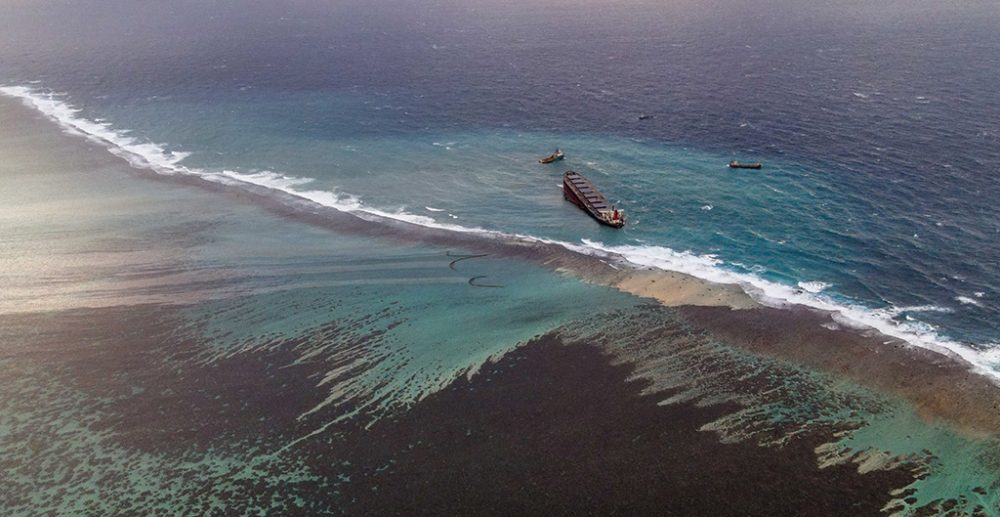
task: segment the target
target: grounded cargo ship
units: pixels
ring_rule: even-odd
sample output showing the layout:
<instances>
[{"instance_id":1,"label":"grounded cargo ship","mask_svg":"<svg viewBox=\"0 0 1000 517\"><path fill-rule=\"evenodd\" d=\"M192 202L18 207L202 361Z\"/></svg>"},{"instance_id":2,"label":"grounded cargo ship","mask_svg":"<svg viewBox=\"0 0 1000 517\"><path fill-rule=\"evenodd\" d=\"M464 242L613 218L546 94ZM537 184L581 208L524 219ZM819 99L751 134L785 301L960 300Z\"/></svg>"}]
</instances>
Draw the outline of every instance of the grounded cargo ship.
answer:
<instances>
[{"instance_id":1,"label":"grounded cargo ship","mask_svg":"<svg viewBox=\"0 0 1000 517\"><path fill-rule=\"evenodd\" d=\"M563 177L563 188L564 198L580 207L599 222L615 228L620 228L624 226L624 213L616 208L609 205L604 195L599 192L587 178L573 171L567 171Z\"/></svg>"}]
</instances>

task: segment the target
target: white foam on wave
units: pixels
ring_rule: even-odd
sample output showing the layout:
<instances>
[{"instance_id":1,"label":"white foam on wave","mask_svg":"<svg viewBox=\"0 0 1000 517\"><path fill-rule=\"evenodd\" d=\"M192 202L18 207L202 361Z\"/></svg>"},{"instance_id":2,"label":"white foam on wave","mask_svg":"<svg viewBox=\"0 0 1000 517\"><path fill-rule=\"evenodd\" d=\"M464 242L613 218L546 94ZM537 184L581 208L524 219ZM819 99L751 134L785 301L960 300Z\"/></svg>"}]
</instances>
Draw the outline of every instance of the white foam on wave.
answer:
<instances>
[{"instance_id":1,"label":"white foam on wave","mask_svg":"<svg viewBox=\"0 0 1000 517\"><path fill-rule=\"evenodd\" d=\"M110 152L129 161L133 166L150 169L166 174L178 172L178 164L190 153L172 152L155 143L143 142L129 136L125 132L112 129L109 123L94 121L78 116L79 110L58 99L54 94L40 94L28 87L16 86L0 86L0 93L22 99L28 106L32 107L59 124L66 131L72 134L85 137L106 146Z\"/></svg>"},{"instance_id":2,"label":"white foam on wave","mask_svg":"<svg viewBox=\"0 0 1000 517\"><path fill-rule=\"evenodd\" d=\"M190 153L171 152L162 145L141 141L127 135L127 131L113 129L108 123L92 121L80 116L79 111L50 93L40 93L31 88L19 86L0 86L0 94L18 98L58 124L67 132L84 137L104 145L111 153L128 161L131 165L164 174L185 174L224 184L249 184L281 192L370 220L390 219L427 227L464 233L472 233L489 238L500 238L555 245L582 254L620 260L642 267L648 267L683 273L714 283L738 285L758 302L773 307L803 305L831 313L838 324L854 328L874 330L917 346L964 359L976 371L1000 381L1000 344L984 345L984 350L977 350L941 336L934 327L918 321L897 321L897 317L907 312L946 311L950 309L933 306L899 307L872 309L862 305L838 302L820 292L829 287L821 282L802 282L795 287L767 280L754 273L741 273L726 268L723 261L712 255L699 255L658 246L611 246L583 239L582 245L532 236L438 222L430 217L407 213L402 209L389 211L367 206L356 196L331 190L297 190L315 180L268 171L245 173L227 170L213 171L190 168L181 163Z\"/></svg>"},{"instance_id":3,"label":"white foam on wave","mask_svg":"<svg viewBox=\"0 0 1000 517\"><path fill-rule=\"evenodd\" d=\"M986 349L981 352L982 358L987 365L996 370L1000 370L1000 343L992 343L989 348Z\"/></svg>"},{"instance_id":4,"label":"white foam on wave","mask_svg":"<svg viewBox=\"0 0 1000 517\"><path fill-rule=\"evenodd\" d=\"M886 309L887 313L893 317L897 317L901 315L907 315L910 313L929 312L950 313L954 312L954 310L950 308L933 305L919 305L917 306L896 306Z\"/></svg>"},{"instance_id":5,"label":"white foam on wave","mask_svg":"<svg viewBox=\"0 0 1000 517\"><path fill-rule=\"evenodd\" d=\"M356 196L331 190L326 191L296 189L315 181L310 178L301 178L271 171L239 172L230 170L212 171L188 167L181 163L190 153L169 151L164 145L151 142L144 142L127 134L127 130L113 129L109 123L92 121L79 115L80 111L63 101L56 94L39 92L31 88L20 86L0 86L0 94L18 98L61 126L68 133L84 137L106 147L111 153L124 159L133 166L168 175L180 174L198 176L206 180L223 184L250 184L282 192L326 206L357 215L392 219L425 226L438 226L445 229L465 229L451 225L438 225L432 218L408 213L402 210L388 211L367 206Z\"/></svg>"},{"instance_id":6,"label":"white foam on wave","mask_svg":"<svg viewBox=\"0 0 1000 517\"><path fill-rule=\"evenodd\" d=\"M818 292L813 292L764 279L756 274L739 272L727 269L723 261L712 255L698 255L688 252L678 252L668 248L656 246L610 246L595 242L584 240L586 247L619 256L636 265L680 272L712 282L738 285L758 302L771 307L786 307L790 305L801 305L831 313L838 325L863 330L873 330L916 346L961 359L970 364L973 370L1000 382L1000 368L994 356L1000 356L1000 351L990 345L984 346L985 351L972 348L943 336L931 325L911 319L900 321L898 316L916 312L952 312L949 308L930 305L880 308L876 309L837 300Z\"/></svg>"},{"instance_id":7,"label":"white foam on wave","mask_svg":"<svg viewBox=\"0 0 1000 517\"><path fill-rule=\"evenodd\" d=\"M828 288L829 284L819 281L812 281L810 282L798 282L798 287L808 292L816 294L821 292Z\"/></svg>"},{"instance_id":8,"label":"white foam on wave","mask_svg":"<svg viewBox=\"0 0 1000 517\"><path fill-rule=\"evenodd\" d=\"M29 87L0 85L0 94L21 99L28 106L34 108L72 134L87 138L104 146L113 154L124 159L133 166L168 175L182 174L200 177L204 180L227 185L252 185L283 193L372 221L393 220L435 229L474 234L489 238L512 239L549 244L558 244L575 251L584 252L581 247L542 238L446 223L441 223L430 217L409 213L401 208L391 211L366 205L358 196L333 190L307 190L299 188L316 180L309 178L303 178L271 171L240 172L229 170L212 171L185 166L180 162L191 153L171 152L162 145L138 140L127 135L128 130L114 129L107 123L98 123L77 115L80 111L60 99L58 94L41 92ZM459 219L457 215L446 213L450 219Z\"/></svg>"},{"instance_id":9,"label":"white foam on wave","mask_svg":"<svg viewBox=\"0 0 1000 517\"><path fill-rule=\"evenodd\" d=\"M401 209L394 211L387 211L365 205L357 196L332 190L307 190L296 188L314 181L310 178L303 178L267 171L244 173L227 170L216 172L195 171L207 180L227 183L225 179L259 186L311 201L317 204L353 214L368 219L373 215L377 218L392 219L422 226L433 226L438 225L433 218L409 213Z\"/></svg>"},{"instance_id":10,"label":"white foam on wave","mask_svg":"<svg viewBox=\"0 0 1000 517\"><path fill-rule=\"evenodd\" d=\"M954 299L964 305L982 306L978 300L969 297L963 296L958 296Z\"/></svg>"}]
</instances>

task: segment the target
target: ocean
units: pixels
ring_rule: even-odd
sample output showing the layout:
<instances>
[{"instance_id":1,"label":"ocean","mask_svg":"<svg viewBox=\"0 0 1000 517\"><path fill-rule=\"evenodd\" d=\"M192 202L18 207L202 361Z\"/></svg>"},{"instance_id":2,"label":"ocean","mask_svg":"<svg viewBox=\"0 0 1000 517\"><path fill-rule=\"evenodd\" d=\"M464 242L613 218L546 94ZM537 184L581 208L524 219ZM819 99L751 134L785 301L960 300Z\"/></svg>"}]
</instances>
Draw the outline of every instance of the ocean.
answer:
<instances>
[{"instance_id":1,"label":"ocean","mask_svg":"<svg viewBox=\"0 0 1000 517\"><path fill-rule=\"evenodd\" d=\"M611 250L636 265L682 271L710 280L739 283L769 304L792 302L838 311L848 319L919 344L958 353L986 372L1000 370L1000 272L997 268L1000 194L996 80L997 12L989 2L954 9L921 2L813 7L758 1L738 9L657 3L524 5L434 3L401 18L406 3L319 5L304 1L280 8L240 2L162 6L103 5L80 20L84 4L7 10L2 70L4 91L35 100L48 114L159 170L229 177L300 195L322 204L459 230L485 230L556 240L591 250ZM630 223L621 233L597 227L560 199L560 173L571 168L590 176L628 215ZM761 172L733 171L724 167L732 159L763 161ZM534 162L559 146L569 159L545 168Z\"/></svg>"},{"instance_id":2,"label":"ocean","mask_svg":"<svg viewBox=\"0 0 1000 517\"><path fill-rule=\"evenodd\" d=\"M740 285L754 300L771 308L803 305L833 314L832 330L875 331L908 344L968 361L970 370L1000 382L1000 9L988 0L953 5L923 0L837 1L820 5L780 0L668 2L388 0L383 2L11 2L0 7L0 94L22 102L80 140L94 142L153 180L129 196L168 197L172 215L195 226L204 208L245 187L258 201L238 203L199 233L198 252L174 273L188 282L217 281L202 297L174 278L128 305L177 304L174 296L191 297L191 304L170 312L207 345L195 353L206 365L269 344L260 336L333 336L323 326L332 313L350 332L333 340L295 345L305 359L323 356L321 400L311 400L304 417L332 405L344 413L309 427L310 434L353 416L415 404L490 360L592 311L639 306L637 298L553 273L533 261L483 256L479 247L498 241L552 245L618 268L678 272L721 284ZM588 176L626 214L622 231L600 226L561 197L561 174L571 168ZM336 251L326 245L329 233L297 222L264 218L239 203L290 203L299 215L343 212L365 220L364 228L336 237ZM116 306L133 286L109 274L102 289L63 292L58 303L37 303L29 313ZM9 313L34 299L29 281L0 300ZM421 235L453 234L472 243L467 249L421 243ZM413 239L378 240L379 228L410 224ZM189 200L175 190L174 180L206 183L207 190ZM763 161L763 170L729 170L729 160ZM351 363L360 343L378 343L363 362ZM910 413L896 412L884 424L914 426ZM566 160L541 166L538 159L560 148ZM357 289L330 306L329 289ZM147 229L157 225L155 217L133 223Z\"/></svg>"}]
</instances>

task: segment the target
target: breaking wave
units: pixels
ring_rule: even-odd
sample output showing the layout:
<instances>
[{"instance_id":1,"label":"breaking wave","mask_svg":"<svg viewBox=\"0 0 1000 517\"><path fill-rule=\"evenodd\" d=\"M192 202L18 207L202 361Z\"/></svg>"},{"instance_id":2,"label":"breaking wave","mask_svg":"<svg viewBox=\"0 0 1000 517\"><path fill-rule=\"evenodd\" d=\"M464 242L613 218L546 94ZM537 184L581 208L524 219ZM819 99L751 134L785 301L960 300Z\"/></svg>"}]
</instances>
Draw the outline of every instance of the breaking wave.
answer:
<instances>
[{"instance_id":1,"label":"breaking wave","mask_svg":"<svg viewBox=\"0 0 1000 517\"><path fill-rule=\"evenodd\" d=\"M60 99L57 95L22 86L0 86L0 94L17 98L60 125L65 131L99 143L134 166L169 175L181 174L201 177L205 180L228 185L249 184L281 192L370 220L390 219L427 227L486 236L558 245L574 252L611 259L638 267L653 268L684 273L713 283L736 284L761 304L773 307L801 305L831 313L839 324L852 328L872 330L939 353L963 359L977 372L1000 381L1000 347L984 345L981 350L947 338L931 325L903 317L906 313L952 310L934 306L872 308L859 304L837 300L824 293L830 285L819 281L804 281L792 286L767 280L756 274L735 271L715 256L680 252L662 246L609 245L584 239L576 244L533 236L441 223L432 218L399 210L391 211L369 206L356 196L331 190L310 190L302 188L314 180L268 171L247 173L229 170L211 171L187 167L181 163L190 153L172 152L162 145L134 138L104 122L81 117L78 110ZM431 213L441 209L426 207ZM964 298L961 303L976 302Z\"/></svg>"}]
</instances>

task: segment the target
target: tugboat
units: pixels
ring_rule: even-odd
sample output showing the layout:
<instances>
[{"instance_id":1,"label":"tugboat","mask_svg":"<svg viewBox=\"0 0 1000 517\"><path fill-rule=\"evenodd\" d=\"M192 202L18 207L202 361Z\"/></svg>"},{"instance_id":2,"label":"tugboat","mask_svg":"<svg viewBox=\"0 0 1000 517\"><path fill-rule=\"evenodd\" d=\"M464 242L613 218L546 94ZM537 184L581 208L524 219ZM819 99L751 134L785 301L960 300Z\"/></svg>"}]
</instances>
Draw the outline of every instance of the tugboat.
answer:
<instances>
[{"instance_id":1,"label":"tugboat","mask_svg":"<svg viewBox=\"0 0 1000 517\"><path fill-rule=\"evenodd\" d=\"M763 164L759 162L749 163L741 163L735 160L729 162L728 167L736 169L761 169Z\"/></svg>"},{"instance_id":2,"label":"tugboat","mask_svg":"<svg viewBox=\"0 0 1000 517\"><path fill-rule=\"evenodd\" d=\"M548 156L538 160L539 163L544 164L549 164L554 162L560 160L564 159L564 154L561 150L557 148L554 153Z\"/></svg>"},{"instance_id":3,"label":"tugboat","mask_svg":"<svg viewBox=\"0 0 1000 517\"><path fill-rule=\"evenodd\" d=\"M607 200L593 185L587 178L573 171L567 171L563 177L563 191L565 199L577 205L600 223L616 228L622 228L625 223L624 212L614 207L609 205Z\"/></svg>"}]
</instances>

